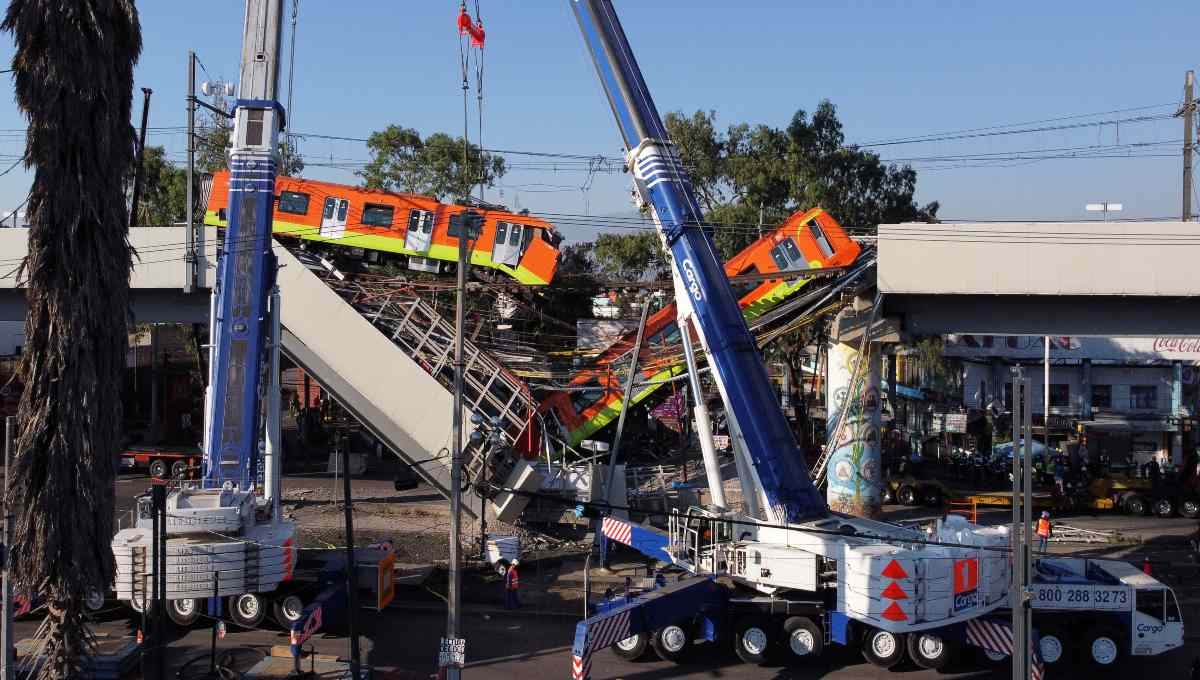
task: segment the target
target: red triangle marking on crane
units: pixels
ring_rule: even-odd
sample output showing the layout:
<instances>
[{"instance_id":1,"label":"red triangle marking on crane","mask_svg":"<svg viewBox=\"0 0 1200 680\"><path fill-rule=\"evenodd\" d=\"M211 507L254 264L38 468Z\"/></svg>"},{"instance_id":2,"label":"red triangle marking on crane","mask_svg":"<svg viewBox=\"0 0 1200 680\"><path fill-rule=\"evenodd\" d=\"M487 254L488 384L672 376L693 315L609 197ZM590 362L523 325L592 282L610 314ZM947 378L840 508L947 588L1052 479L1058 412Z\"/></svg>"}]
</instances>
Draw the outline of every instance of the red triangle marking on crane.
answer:
<instances>
[{"instance_id":1,"label":"red triangle marking on crane","mask_svg":"<svg viewBox=\"0 0 1200 680\"><path fill-rule=\"evenodd\" d=\"M882 613L883 618L893 621L903 621L907 620L907 616L897 602L892 602Z\"/></svg>"},{"instance_id":2,"label":"red triangle marking on crane","mask_svg":"<svg viewBox=\"0 0 1200 680\"><path fill-rule=\"evenodd\" d=\"M882 593L883 597L895 600L900 600L907 599L908 597L904 590L900 586L897 582L893 581Z\"/></svg>"},{"instance_id":3,"label":"red triangle marking on crane","mask_svg":"<svg viewBox=\"0 0 1200 680\"><path fill-rule=\"evenodd\" d=\"M892 560L884 569L881 573L882 576L894 579L901 579L909 577L907 573L903 568L896 560Z\"/></svg>"}]
</instances>

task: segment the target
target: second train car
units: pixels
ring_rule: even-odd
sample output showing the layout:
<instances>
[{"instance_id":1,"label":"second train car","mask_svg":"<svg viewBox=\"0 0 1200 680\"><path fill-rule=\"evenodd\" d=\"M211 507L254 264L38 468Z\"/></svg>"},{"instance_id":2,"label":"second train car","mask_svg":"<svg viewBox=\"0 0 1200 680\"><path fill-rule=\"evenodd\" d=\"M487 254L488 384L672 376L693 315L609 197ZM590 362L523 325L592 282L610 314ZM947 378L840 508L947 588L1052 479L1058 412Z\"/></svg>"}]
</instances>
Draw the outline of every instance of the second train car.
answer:
<instances>
[{"instance_id":1,"label":"second train car","mask_svg":"<svg viewBox=\"0 0 1200 680\"><path fill-rule=\"evenodd\" d=\"M793 214L774 230L760 238L725 263L725 274L730 277L849 266L858 258L862 247L849 237L837 221L823 209L815 208ZM623 383L637 332L631 331L609 347L586 368L577 372L566 390L552 392L541 401L539 411L549 424L562 432L565 439L576 445L616 419L622 409ZM652 315L647 321L639 357L639 374L647 383L630 398L633 405L642 402L661 387L661 382L683 371L680 336L673 302ZM811 279L798 277L734 284L744 316L749 322L774 308L800 290Z\"/></svg>"},{"instance_id":2,"label":"second train car","mask_svg":"<svg viewBox=\"0 0 1200 680\"><path fill-rule=\"evenodd\" d=\"M457 260L458 220L450 219L469 208L440 202L432 197L367 189L335 183L280 176L275 183L274 235L393 255L405 268L438 274L450 270ZM472 246L471 265L498 271L526 284L545 285L552 281L558 262L561 237L550 222L533 216L488 208L473 208L484 216L483 232ZM224 206L228 204L229 172L215 172L204 219L206 225L224 229L227 223Z\"/></svg>"}]
</instances>

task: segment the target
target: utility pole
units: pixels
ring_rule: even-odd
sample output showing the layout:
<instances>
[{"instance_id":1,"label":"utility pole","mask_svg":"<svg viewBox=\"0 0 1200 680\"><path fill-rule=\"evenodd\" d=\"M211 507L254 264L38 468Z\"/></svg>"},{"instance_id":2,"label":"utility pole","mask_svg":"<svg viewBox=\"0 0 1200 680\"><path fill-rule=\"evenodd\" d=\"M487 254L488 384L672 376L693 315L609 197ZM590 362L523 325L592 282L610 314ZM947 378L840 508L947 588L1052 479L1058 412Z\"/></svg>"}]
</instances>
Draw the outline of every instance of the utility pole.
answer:
<instances>
[{"instance_id":1,"label":"utility pole","mask_svg":"<svg viewBox=\"0 0 1200 680\"><path fill-rule=\"evenodd\" d=\"M293 112L294 70L295 57L296 33L300 0L293 0L292 5L290 42L289 51L289 73L287 102L283 133L287 151L287 157L289 161L295 154L291 130L294 129L292 124Z\"/></svg>"},{"instance_id":2,"label":"utility pole","mask_svg":"<svg viewBox=\"0 0 1200 680\"><path fill-rule=\"evenodd\" d=\"M195 247L196 241L194 233L195 225L194 209L195 133L196 100L195 93L195 74L196 56L194 51L188 51L187 114L187 144L185 230L186 249L185 253L186 265L184 288L185 293L193 292L196 282L197 257Z\"/></svg>"},{"instance_id":3,"label":"utility pole","mask_svg":"<svg viewBox=\"0 0 1200 680\"><path fill-rule=\"evenodd\" d=\"M458 680L461 676L461 669L455 652L459 646L461 598L461 567L460 563L462 448L463 425L462 421L464 366L465 304L468 259L468 236L473 224L469 210L462 214L458 232L458 252L456 278L456 298L454 355L453 405L451 443L451 501L447 630L439 660L439 670L445 670L445 680Z\"/></svg>"},{"instance_id":4,"label":"utility pole","mask_svg":"<svg viewBox=\"0 0 1200 680\"><path fill-rule=\"evenodd\" d=\"M1193 187L1192 171L1193 157L1193 137L1196 107L1194 97L1195 73L1190 69L1185 75L1184 103L1178 115L1184 119L1183 171L1182 198L1182 221L1191 221L1191 202Z\"/></svg>"},{"instance_id":5,"label":"utility pole","mask_svg":"<svg viewBox=\"0 0 1200 680\"><path fill-rule=\"evenodd\" d=\"M353 524L352 489L350 469L349 447L347 443L342 443L340 455L343 471L344 518L346 541L346 585L348 600L347 626L350 639L350 665L351 677L355 679L361 678L360 664L361 656L356 622L358 611L358 579Z\"/></svg>"},{"instance_id":6,"label":"utility pole","mask_svg":"<svg viewBox=\"0 0 1200 680\"><path fill-rule=\"evenodd\" d=\"M129 219L129 229L136 228L141 189L144 175L144 158L150 100L152 89L143 87L144 101L139 136L134 182L132 190L132 198Z\"/></svg>"}]
</instances>

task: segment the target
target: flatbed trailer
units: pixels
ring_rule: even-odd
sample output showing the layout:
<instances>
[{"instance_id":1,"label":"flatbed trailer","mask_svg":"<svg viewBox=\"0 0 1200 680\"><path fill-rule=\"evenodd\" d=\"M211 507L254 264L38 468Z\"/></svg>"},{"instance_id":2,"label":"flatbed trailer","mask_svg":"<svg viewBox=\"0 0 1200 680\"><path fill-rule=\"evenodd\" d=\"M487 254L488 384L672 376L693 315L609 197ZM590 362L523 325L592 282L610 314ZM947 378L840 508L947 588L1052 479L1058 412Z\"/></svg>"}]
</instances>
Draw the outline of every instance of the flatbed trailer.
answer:
<instances>
[{"instance_id":1,"label":"flatbed trailer","mask_svg":"<svg viewBox=\"0 0 1200 680\"><path fill-rule=\"evenodd\" d=\"M189 478L193 471L198 471L203 454L198 447L178 446L135 446L126 447L120 454L120 466L122 470L146 470L152 477L160 479L182 479Z\"/></svg>"}]
</instances>

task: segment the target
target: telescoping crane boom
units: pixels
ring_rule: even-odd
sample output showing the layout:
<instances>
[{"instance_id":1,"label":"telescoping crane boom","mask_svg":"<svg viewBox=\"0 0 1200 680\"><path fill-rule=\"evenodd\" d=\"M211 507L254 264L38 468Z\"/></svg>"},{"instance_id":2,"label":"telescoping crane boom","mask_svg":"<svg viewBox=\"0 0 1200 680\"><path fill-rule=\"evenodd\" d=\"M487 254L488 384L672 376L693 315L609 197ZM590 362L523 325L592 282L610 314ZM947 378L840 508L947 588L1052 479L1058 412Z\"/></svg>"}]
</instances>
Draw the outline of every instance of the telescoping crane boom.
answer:
<instances>
[{"instance_id":1,"label":"telescoping crane boom","mask_svg":"<svg viewBox=\"0 0 1200 680\"><path fill-rule=\"evenodd\" d=\"M764 509L772 520L781 523L825 516L827 505L809 478L802 453L780 409L767 407L775 401L767 372L714 248L709 230L703 226L702 215L689 176L669 139L610 2L573 2L576 14L625 144L638 195L650 208L666 250L670 253L680 319L690 318L712 365L712 374L726 407L730 430L739 450L748 453L754 464L749 469L768 506Z\"/></svg>"},{"instance_id":2,"label":"telescoping crane boom","mask_svg":"<svg viewBox=\"0 0 1200 680\"><path fill-rule=\"evenodd\" d=\"M714 639L727 631L743 659L759 661L781 644L799 657L819 653L822 638L841 644L863 644L864 656L882 666L895 665L907 652L918 664L932 668L944 663L954 627L1006 604L1008 579L1007 536L1003 529L981 529L957 518L940 523L932 537L895 525L831 512L809 477L804 458L773 395L764 365L716 255L689 176L667 134L610 0L569 0L624 142L639 201L648 207L670 259L685 344L690 342L689 324L701 342L728 417L746 511L741 513L714 506L671 515L667 532L609 517L601 525L606 540L619 542L695 575L642 598L607 607L578 625L573 653L573 676L587 676L591 652L614 643L618 653L636 654L639 636L649 636L658 655L676 659L696 637ZM704 456L709 488L720 488L722 480L714 455ZM712 575L727 576L734 586L713 588Z\"/></svg>"}]
</instances>

